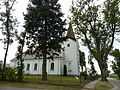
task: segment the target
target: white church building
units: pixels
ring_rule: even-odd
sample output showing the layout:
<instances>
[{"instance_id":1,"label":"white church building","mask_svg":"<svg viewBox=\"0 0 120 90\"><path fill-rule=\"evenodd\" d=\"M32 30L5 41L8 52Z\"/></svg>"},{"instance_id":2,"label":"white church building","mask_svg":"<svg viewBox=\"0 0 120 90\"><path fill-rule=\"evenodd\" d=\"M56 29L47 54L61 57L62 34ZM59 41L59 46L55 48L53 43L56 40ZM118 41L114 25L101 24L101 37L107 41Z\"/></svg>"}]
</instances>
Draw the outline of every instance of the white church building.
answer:
<instances>
[{"instance_id":1,"label":"white church building","mask_svg":"<svg viewBox=\"0 0 120 90\"><path fill-rule=\"evenodd\" d=\"M73 33L72 27L70 24L71 28L70 26L67 33L67 40L62 43L63 50L62 51L59 56L54 57L54 59L52 60L47 60L47 71L48 75L77 75L77 77L80 73L79 66L80 66L79 61L79 46L78 42L75 38L74 31ZM37 59L33 56L28 55L24 56L24 73L27 74L31 74L35 75L42 74L42 65L43 61L42 58ZM11 65L12 67L16 67L17 66L17 62L16 58L15 58L11 60Z\"/></svg>"}]
</instances>

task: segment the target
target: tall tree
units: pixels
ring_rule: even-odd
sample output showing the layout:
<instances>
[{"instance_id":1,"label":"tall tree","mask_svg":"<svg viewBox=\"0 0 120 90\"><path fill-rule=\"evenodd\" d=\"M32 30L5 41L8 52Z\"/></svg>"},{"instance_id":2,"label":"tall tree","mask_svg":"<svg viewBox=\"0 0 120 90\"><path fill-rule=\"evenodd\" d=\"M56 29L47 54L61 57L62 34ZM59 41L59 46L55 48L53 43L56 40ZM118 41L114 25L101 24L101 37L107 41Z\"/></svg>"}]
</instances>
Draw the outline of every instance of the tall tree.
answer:
<instances>
[{"instance_id":1,"label":"tall tree","mask_svg":"<svg viewBox=\"0 0 120 90\"><path fill-rule=\"evenodd\" d=\"M17 41L18 39L19 44L16 56L17 60L17 80L22 81L23 79L23 74L24 70L23 72L24 67L24 63L23 65L24 60L23 55L24 55L23 51L25 44L26 32L21 32L21 34L20 35L16 35L17 37Z\"/></svg>"},{"instance_id":2,"label":"tall tree","mask_svg":"<svg viewBox=\"0 0 120 90\"><path fill-rule=\"evenodd\" d=\"M16 20L12 14L14 3L15 5L16 0L2 0L1 3L2 1L1 5L2 3L1 7L2 5L0 15L0 20L2 24L1 26L2 32L2 33L4 36L4 40L3 41L5 45L5 53L3 66L2 79L5 79L6 74L5 76L6 61L7 56L8 52L9 46L13 41L12 37L14 37L14 34L16 31L14 27L16 26Z\"/></svg>"},{"instance_id":3,"label":"tall tree","mask_svg":"<svg viewBox=\"0 0 120 90\"><path fill-rule=\"evenodd\" d=\"M115 74L117 74L117 75L120 80L120 50L118 49L114 49L116 50L113 50L111 54L114 58L114 61L112 61L112 68Z\"/></svg>"},{"instance_id":4,"label":"tall tree","mask_svg":"<svg viewBox=\"0 0 120 90\"><path fill-rule=\"evenodd\" d=\"M63 20L63 13L61 13L60 4L58 4L58 0L30 0L30 4L28 6L27 11L28 11L24 18L25 20L25 29L27 37L28 43L27 42L30 53L28 54L34 54L39 57L42 55L43 59L42 70L42 80L47 80L47 74L46 70L47 58L52 54L49 52L56 51L60 51L61 46L60 42L64 41L63 40L63 33L66 31L65 26L65 20Z\"/></svg>"},{"instance_id":5,"label":"tall tree","mask_svg":"<svg viewBox=\"0 0 120 90\"><path fill-rule=\"evenodd\" d=\"M105 81L107 80L108 70L107 72L108 68L107 63L108 55L111 50L112 49L115 38L115 34L120 28L120 15L119 6L120 0L107 0L105 1L103 7L105 8L100 7L100 5L95 4L96 0L77 0L76 4L73 4L72 9L72 21L74 25L76 31L80 36L81 34L81 39L87 46L90 52L94 57L97 61L101 71L101 77L103 81Z\"/></svg>"}]
</instances>

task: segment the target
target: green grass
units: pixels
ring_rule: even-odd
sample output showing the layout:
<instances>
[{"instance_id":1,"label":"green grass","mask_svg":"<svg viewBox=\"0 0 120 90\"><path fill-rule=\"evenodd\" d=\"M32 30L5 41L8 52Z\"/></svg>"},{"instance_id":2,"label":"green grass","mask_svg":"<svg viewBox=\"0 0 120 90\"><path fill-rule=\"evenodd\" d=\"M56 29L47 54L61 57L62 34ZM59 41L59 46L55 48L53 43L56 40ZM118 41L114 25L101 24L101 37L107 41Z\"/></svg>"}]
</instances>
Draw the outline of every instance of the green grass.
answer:
<instances>
[{"instance_id":1,"label":"green grass","mask_svg":"<svg viewBox=\"0 0 120 90\"><path fill-rule=\"evenodd\" d=\"M111 78L118 80L119 80L119 77L115 74L111 74L110 77Z\"/></svg>"},{"instance_id":2,"label":"green grass","mask_svg":"<svg viewBox=\"0 0 120 90\"><path fill-rule=\"evenodd\" d=\"M79 85L80 85L80 81L78 78L78 81L75 77L69 76L66 77L62 76L48 76L48 80L47 81L43 81L41 80L41 76L25 76L24 80L27 81L32 82L36 82L49 84L62 85L76 85L74 86Z\"/></svg>"},{"instance_id":3,"label":"green grass","mask_svg":"<svg viewBox=\"0 0 120 90\"><path fill-rule=\"evenodd\" d=\"M15 87L34 88L36 90L36 89L39 90L68 90L66 89L71 90L80 90L80 89L85 83L85 82L80 84L80 80L75 79L75 77L69 76L65 77L61 76L48 76L48 80L47 81L43 81L41 80L41 76L25 76L24 81L25 82L5 82L1 81L0 83L0 87Z\"/></svg>"},{"instance_id":4,"label":"green grass","mask_svg":"<svg viewBox=\"0 0 120 90\"><path fill-rule=\"evenodd\" d=\"M96 83L96 85L95 90L111 90L112 89L112 85L108 82L104 82L100 81Z\"/></svg>"}]
</instances>

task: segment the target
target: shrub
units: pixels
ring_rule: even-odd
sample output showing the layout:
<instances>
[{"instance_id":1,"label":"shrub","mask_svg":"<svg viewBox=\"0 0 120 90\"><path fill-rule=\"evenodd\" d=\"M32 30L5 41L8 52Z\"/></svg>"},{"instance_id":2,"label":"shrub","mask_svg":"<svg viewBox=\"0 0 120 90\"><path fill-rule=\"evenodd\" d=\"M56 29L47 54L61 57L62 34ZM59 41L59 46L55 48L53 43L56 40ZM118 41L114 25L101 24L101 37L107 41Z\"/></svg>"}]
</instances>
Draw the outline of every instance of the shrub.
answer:
<instances>
[{"instance_id":1,"label":"shrub","mask_svg":"<svg viewBox=\"0 0 120 90\"><path fill-rule=\"evenodd\" d=\"M13 81L15 81L17 76L16 73L16 69L10 68L11 67L7 68L6 69L6 74L5 72L6 76L6 80Z\"/></svg>"}]
</instances>

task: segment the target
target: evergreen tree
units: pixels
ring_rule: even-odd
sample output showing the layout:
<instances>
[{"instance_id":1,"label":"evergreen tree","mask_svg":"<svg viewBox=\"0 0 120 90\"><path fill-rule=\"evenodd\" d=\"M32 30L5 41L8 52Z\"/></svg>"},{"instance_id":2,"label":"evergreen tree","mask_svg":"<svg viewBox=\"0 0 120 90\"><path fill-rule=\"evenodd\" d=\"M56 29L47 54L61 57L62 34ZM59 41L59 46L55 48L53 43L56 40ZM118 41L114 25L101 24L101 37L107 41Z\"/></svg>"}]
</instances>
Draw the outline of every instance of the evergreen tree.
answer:
<instances>
[{"instance_id":1,"label":"evergreen tree","mask_svg":"<svg viewBox=\"0 0 120 90\"><path fill-rule=\"evenodd\" d=\"M61 13L61 11L60 4L58 4L58 0L30 0L30 4L29 4L27 9L27 13L24 18L25 20L25 29L28 43L27 41L27 43L29 50L29 54L34 54L38 57L40 57L42 54L43 59L42 70L42 80L47 80L47 74L46 69L47 59L49 55L52 59L52 57L50 52L53 51L57 52L60 51L61 46L60 41L61 43L64 39L63 38L63 34L66 30L64 26L65 24L65 20L63 20L63 13Z\"/></svg>"}]
</instances>

